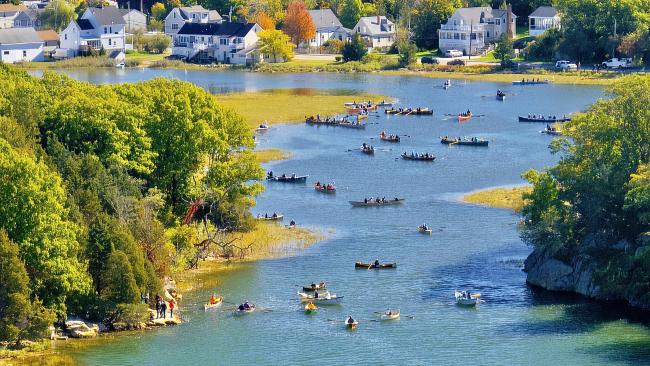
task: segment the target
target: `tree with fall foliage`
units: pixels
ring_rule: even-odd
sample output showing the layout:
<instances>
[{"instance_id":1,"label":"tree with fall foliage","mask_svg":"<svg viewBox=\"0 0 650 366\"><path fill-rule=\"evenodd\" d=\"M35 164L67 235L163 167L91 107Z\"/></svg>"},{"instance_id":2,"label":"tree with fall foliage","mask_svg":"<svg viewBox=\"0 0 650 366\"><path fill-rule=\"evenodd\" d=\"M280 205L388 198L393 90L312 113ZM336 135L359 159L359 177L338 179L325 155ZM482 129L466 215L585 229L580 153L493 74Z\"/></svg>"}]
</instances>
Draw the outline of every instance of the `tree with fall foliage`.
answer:
<instances>
[{"instance_id":1,"label":"tree with fall foliage","mask_svg":"<svg viewBox=\"0 0 650 366\"><path fill-rule=\"evenodd\" d=\"M289 5L286 11L284 22L283 31L290 37L292 42L297 45L311 39L315 36L315 26L311 17L307 10L307 8L302 0L294 0Z\"/></svg>"},{"instance_id":2,"label":"tree with fall foliage","mask_svg":"<svg viewBox=\"0 0 650 366\"><path fill-rule=\"evenodd\" d=\"M265 12L261 11L257 13L253 19L254 22L259 25L262 29L266 30L270 30L275 29L276 25L276 21Z\"/></svg>"}]
</instances>

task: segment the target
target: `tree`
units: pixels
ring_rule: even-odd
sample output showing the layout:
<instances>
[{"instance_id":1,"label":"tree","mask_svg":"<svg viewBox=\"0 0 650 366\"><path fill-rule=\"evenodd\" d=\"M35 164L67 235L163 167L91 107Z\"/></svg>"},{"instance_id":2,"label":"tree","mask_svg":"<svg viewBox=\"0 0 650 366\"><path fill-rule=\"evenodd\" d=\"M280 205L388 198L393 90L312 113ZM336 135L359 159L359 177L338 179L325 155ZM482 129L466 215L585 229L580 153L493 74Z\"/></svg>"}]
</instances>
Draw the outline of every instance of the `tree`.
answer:
<instances>
[{"instance_id":1,"label":"tree","mask_svg":"<svg viewBox=\"0 0 650 366\"><path fill-rule=\"evenodd\" d=\"M147 38L144 49L148 52L161 54L165 52L169 48L171 44L171 40L168 36L161 34L156 34L151 36L145 37Z\"/></svg>"},{"instance_id":2,"label":"tree","mask_svg":"<svg viewBox=\"0 0 650 366\"><path fill-rule=\"evenodd\" d=\"M348 28L353 28L359 20L363 13L364 6L361 0L343 0L342 9L340 15L340 20L343 25Z\"/></svg>"},{"instance_id":3,"label":"tree","mask_svg":"<svg viewBox=\"0 0 650 366\"><path fill-rule=\"evenodd\" d=\"M155 2L151 7L151 16L153 19L161 21L162 20L166 17L167 13L165 6L165 5L159 2Z\"/></svg>"},{"instance_id":4,"label":"tree","mask_svg":"<svg viewBox=\"0 0 650 366\"><path fill-rule=\"evenodd\" d=\"M494 51L494 55L495 59L500 60L502 67L510 67L512 64L512 58L514 57L513 42L511 38L504 32L499 38L497 45Z\"/></svg>"},{"instance_id":5,"label":"tree","mask_svg":"<svg viewBox=\"0 0 650 366\"><path fill-rule=\"evenodd\" d=\"M406 42L402 45L398 46L399 56L399 63L400 67L405 67L415 62L417 53L417 48L414 43Z\"/></svg>"},{"instance_id":6,"label":"tree","mask_svg":"<svg viewBox=\"0 0 650 366\"><path fill-rule=\"evenodd\" d=\"M301 0L293 0L288 6L284 20L283 30L291 39L294 44L299 45L303 42L309 41L314 37L316 30L312 19L304 4Z\"/></svg>"},{"instance_id":7,"label":"tree","mask_svg":"<svg viewBox=\"0 0 650 366\"><path fill-rule=\"evenodd\" d=\"M260 45L260 52L265 55L272 57L273 61L271 62L278 62L278 60L287 61L293 58L295 45L291 43L288 35L281 31L272 29L273 30L264 30L258 33Z\"/></svg>"},{"instance_id":8,"label":"tree","mask_svg":"<svg viewBox=\"0 0 650 366\"><path fill-rule=\"evenodd\" d=\"M359 61L367 54L367 49L357 32L353 37L351 42L347 42L343 47L342 52L343 62L355 61Z\"/></svg>"},{"instance_id":9,"label":"tree","mask_svg":"<svg viewBox=\"0 0 650 366\"><path fill-rule=\"evenodd\" d=\"M106 267L102 274L102 281L104 285L101 295L102 299L113 304L133 304L139 302L140 293L132 271L132 268L127 256L124 252L117 250L110 254L106 262Z\"/></svg>"},{"instance_id":10,"label":"tree","mask_svg":"<svg viewBox=\"0 0 650 366\"><path fill-rule=\"evenodd\" d=\"M48 4L39 18L43 27L53 29L58 32L66 28L72 20L76 19L77 15L75 11L75 7L66 0L51 0Z\"/></svg>"},{"instance_id":11,"label":"tree","mask_svg":"<svg viewBox=\"0 0 650 366\"><path fill-rule=\"evenodd\" d=\"M421 48L434 49L438 47L438 35L437 30L440 29L441 24L445 23L457 7L463 5L457 0L422 0L415 6L413 20L414 18L413 27L414 37L416 45Z\"/></svg>"},{"instance_id":12,"label":"tree","mask_svg":"<svg viewBox=\"0 0 650 366\"><path fill-rule=\"evenodd\" d=\"M266 12L262 11L257 13L253 20L256 23L264 30L271 30L275 29L276 25L275 20L269 16Z\"/></svg>"}]
</instances>

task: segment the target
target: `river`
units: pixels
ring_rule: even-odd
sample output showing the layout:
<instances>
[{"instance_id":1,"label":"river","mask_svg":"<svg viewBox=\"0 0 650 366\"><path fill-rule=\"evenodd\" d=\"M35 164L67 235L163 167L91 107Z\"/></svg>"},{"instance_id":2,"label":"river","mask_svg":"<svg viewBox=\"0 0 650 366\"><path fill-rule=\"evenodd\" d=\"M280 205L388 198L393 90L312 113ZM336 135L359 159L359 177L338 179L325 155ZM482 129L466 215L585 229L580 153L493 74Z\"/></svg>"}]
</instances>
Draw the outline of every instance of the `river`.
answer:
<instances>
[{"instance_id":1,"label":"river","mask_svg":"<svg viewBox=\"0 0 650 366\"><path fill-rule=\"evenodd\" d=\"M441 89L441 80L416 77L334 74L269 74L146 69L122 70L67 71L72 77L96 83L130 82L158 77L171 77L192 82L216 93L284 88L354 90L386 94L399 100L398 106L421 106L435 109L434 117L371 115L366 131L292 125L276 126L259 138L261 148L276 147L293 152L293 159L266 165L276 173L310 174L307 185L266 184L268 189L260 196L253 213L278 211L301 225L328 232L328 239L292 257L248 264L225 275L222 287L187 294L181 304L186 323L176 327L116 337L96 345L67 351L76 362L89 365L272 364L532 364L545 365L644 364L650 355L650 331L645 322L627 309L599 304L576 297L535 290L527 286L521 264L531 249L520 240L516 229L518 218L513 212L459 203L461 194L488 187L522 184L521 174L529 168L543 169L560 159L548 152L549 136L539 133L543 125L517 122L517 114L542 113L563 114L582 110L604 94L600 87L562 85L514 86L506 84L456 81L450 90ZM324 279L337 294L344 297L342 306L324 308L315 316L305 316L296 298L297 286ZM268 310L237 318L227 311L203 312L202 304L213 291L236 303L247 299ZM353 209L347 201L371 196L404 197L407 203L399 207ZM491 140L488 148L441 145L438 136L479 136ZM454 288L480 292L484 301L478 309L458 308L453 301ZM377 259L399 263L395 271L354 270L354 260L371 261ZM431 152L438 158L432 163L402 161L396 158L403 151ZM375 322L375 312L390 307L402 309L403 319L388 323ZM339 192L331 196L315 193L311 185L317 180L336 183ZM462 124L443 115L469 109L482 116ZM381 130L406 135L398 146L376 140ZM355 332L344 330L343 319L352 313L361 323ZM377 149L375 156L362 155L357 149L362 142L372 143ZM420 235L415 228L424 221L434 228L433 236ZM508 93L506 102L499 102L493 97L498 87Z\"/></svg>"}]
</instances>

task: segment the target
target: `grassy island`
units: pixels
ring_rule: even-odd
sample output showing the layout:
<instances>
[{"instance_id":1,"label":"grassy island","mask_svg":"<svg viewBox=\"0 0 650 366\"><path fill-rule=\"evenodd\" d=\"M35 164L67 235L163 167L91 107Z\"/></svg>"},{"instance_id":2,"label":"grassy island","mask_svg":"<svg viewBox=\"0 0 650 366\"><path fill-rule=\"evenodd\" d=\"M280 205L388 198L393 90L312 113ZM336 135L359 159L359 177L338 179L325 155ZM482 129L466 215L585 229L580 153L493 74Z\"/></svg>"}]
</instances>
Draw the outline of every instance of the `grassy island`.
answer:
<instances>
[{"instance_id":1,"label":"grassy island","mask_svg":"<svg viewBox=\"0 0 650 366\"><path fill-rule=\"evenodd\" d=\"M523 187L505 188L493 188L471 193L462 197L462 201L469 203L480 205L484 205L489 207L505 209L509 209L520 212L524 204L523 194L532 192L532 188L528 186L521 186Z\"/></svg>"}]
</instances>

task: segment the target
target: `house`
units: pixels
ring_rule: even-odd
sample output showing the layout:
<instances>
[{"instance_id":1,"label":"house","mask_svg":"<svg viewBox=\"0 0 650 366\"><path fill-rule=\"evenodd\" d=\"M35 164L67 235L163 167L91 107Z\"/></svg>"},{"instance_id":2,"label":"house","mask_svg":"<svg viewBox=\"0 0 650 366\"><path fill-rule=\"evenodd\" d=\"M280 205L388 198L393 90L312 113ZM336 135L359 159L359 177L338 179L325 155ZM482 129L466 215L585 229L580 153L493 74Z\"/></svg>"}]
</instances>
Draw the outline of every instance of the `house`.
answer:
<instances>
[{"instance_id":1,"label":"house","mask_svg":"<svg viewBox=\"0 0 650 366\"><path fill-rule=\"evenodd\" d=\"M41 25L39 18L40 14L43 13L44 9L34 8L30 8L20 12L14 19L14 23L13 27L18 28L25 28L29 27L38 29Z\"/></svg>"},{"instance_id":2,"label":"house","mask_svg":"<svg viewBox=\"0 0 650 366\"><path fill-rule=\"evenodd\" d=\"M35 61L44 61L43 48L43 42L36 32L33 28L6 28L0 30L0 61L4 63L26 62Z\"/></svg>"},{"instance_id":3,"label":"house","mask_svg":"<svg viewBox=\"0 0 650 366\"><path fill-rule=\"evenodd\" d=\"M369 49L378 48L376 47L385 48L392 46L395 40L395 34L396 28L394 24L384 16L361 17L357 24L353 28L352 33L359 34L362 39L366 41Z\"/></svg>"},{"instance_id":4,"label":"house","mask_svg":"<svg viewBox=\"0 0 650 366\"><path fill-rule=\"evenodd\" d=\"M195 6L184 7L180 7L172 9L165 19L165 34L172 36L178 32L182 28L185 23L200 23L204 24L209 23L221 23L223 20L219 13L214 10L208 10L199 5L193 5Z\"/></svg>"},{"instance_id":5,"label":"house","mask_svg":"<svg viewBox=\"0 0 650 366\"><path fill-rule=\"evenodd\" d=\"M548 6L542 6L537 8L534 12L529 15L529 36L537 36L545 32L549 29L560 29L561 25L561 19L558 12L554 7Z\"/></svg>"},{"instance_id":6,"label":"house","mask_svg":"<svg viewBox=\"0 0 650 366\"><path fill-rule=\"evenodd\" d=\"M320 47L330 39L337 39L341 41L348 41L351 30L344 27L331 9L319 9L315 10L309 10L309 14L311 17L315 27L316 31L314 38L302 46L315 47Z\"/></svg>"},{"instance_id":7,"label":"house","mask_svg":"<svg viewBox=\"0 0 650 366\"><path fill-rule=\"evenodd\" d=\"M131 33L135 31L140 31L147 32L147 15L140 11L135 9L119 9L120 13L121 13L126 25L126 32Z\"/></svg>"},{"instance_id":8,"label":"house","mask_svg":"<svg viewBox=\"0 0 650 366\"><path fill-rule=\"evenodd\" d=\"M9 28L14 27L14 21L17 16L22 12L26 11L28 9L23 5L14 5L10 3L0 4L0 29Z\"/></svg>"},{"instance_id":9,"label":"house","mask_svg":"<svg viewBox=\"0 0 650 366\"><path fill-rule=\"evenodd\" d=\"M126 44L127 36L125 31L126 23L119 8L112 7L104 8L89 8L76 20L71 21L69 25L60 33L60 47L65 50L66 55L72 57L92 51L122 49L132 49L132 44Z\"/></svg>"},{"instance_id":10,"label":"house","mask_svg":"<svg viewBox=\"0 0 650 366\"><path fill-rule=\"evenodd\" d=\"M43 42L43 52L45 56L51 56L54 52L59 46L59 35L53 30L42 30L37 32L38 36L40 37Z\"/></svg>"},{"instance_id":11,"label":"house","mask_svg":"<svg viewBox=\"0 0 650 366\"><path fill-rule=\"evenodd\" d=\"M443 52L454 49L462 51L465 55L482 53L487 50L490 44L496 42L502 34L506 33L512 36L516 33L516 15L513 14L509 5L508 10L494 9L487 7L460 8L455 11L445 24L443 24L438 32L439 40L439 49Z\"/></svg>"},{"instance_id":12,"label":"house","mask_svg":"<svg viewBox=\"0 0 650 366\"><path fill-rule=\"evenodd\" d=\"M259 62L259 56L257 51L258 33L262 30L260 26L254 23L233 23L229 22L213 23L193 23L189 22L184 24L178 32L173 36L172 55L191 61L200 62L210 62L227 63L244 65Z\"/></svg>"}]
</instances>

